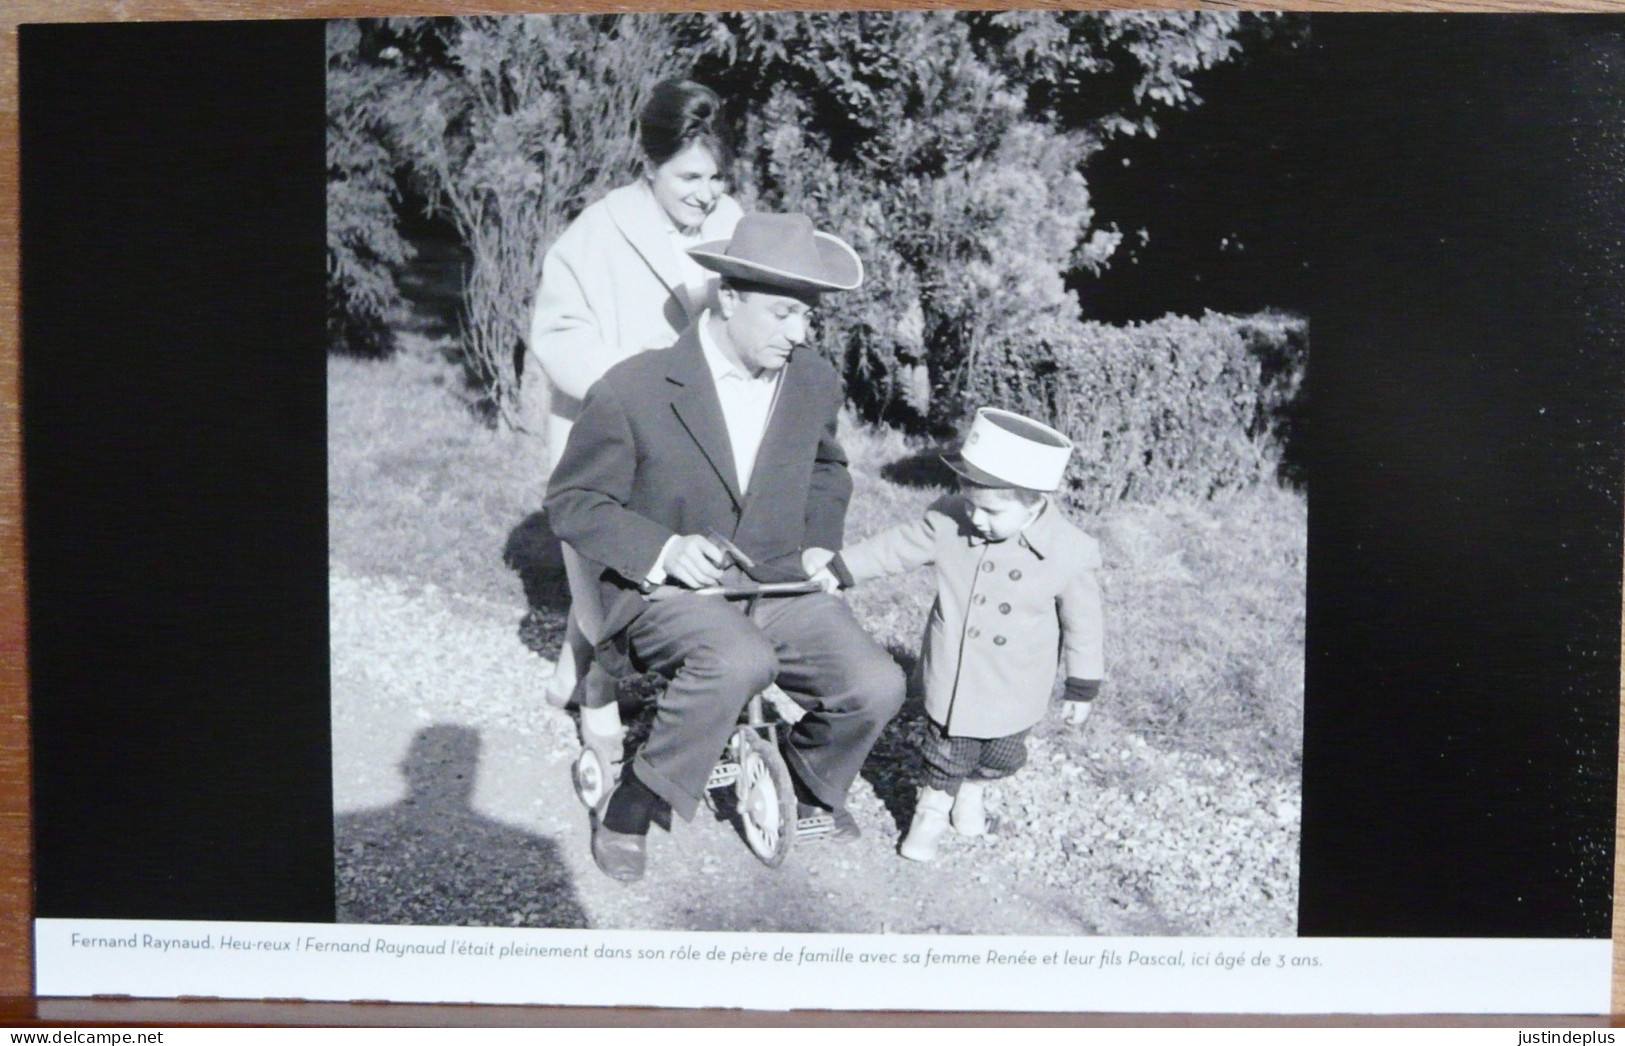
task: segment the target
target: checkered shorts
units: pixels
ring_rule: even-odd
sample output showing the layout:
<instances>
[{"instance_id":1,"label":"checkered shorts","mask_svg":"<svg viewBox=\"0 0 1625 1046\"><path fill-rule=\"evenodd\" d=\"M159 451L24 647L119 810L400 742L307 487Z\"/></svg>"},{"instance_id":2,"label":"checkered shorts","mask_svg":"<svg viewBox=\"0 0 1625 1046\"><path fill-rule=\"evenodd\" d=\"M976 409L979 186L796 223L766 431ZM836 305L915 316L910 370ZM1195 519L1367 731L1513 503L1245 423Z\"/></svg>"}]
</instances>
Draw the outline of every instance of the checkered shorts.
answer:
<instances>
[{"instance_id":1,"label":"checkered shorts","mask_svg":"<svg viewBox=\"0 0 1625 1046\"><path fill-rule=\"evenodd\" d=\"M968 778L987 780L1007 777L1023 766L1026 760L1026 729L1009 736L990 739L948 736L943 727L928 719L921 748L923 761L923 784L956 795L961 782Z\"/></svg>"}]
</instances>

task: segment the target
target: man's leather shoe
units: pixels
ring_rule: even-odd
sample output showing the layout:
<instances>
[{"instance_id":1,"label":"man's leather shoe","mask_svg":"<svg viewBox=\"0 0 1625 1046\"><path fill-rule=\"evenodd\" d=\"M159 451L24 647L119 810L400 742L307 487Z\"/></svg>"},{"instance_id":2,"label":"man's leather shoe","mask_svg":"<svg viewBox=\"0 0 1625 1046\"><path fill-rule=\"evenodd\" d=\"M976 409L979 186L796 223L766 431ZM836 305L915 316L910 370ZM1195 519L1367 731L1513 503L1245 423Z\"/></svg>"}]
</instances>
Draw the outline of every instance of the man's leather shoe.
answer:
<instances>
[{"instance_id":1,"label":"man's leather shoe","mask_svg":"<svg viewBox=\"0 0 1625 1046\"><path fill-rule=\"evenodd\" d=\"M620 882L635 882L643 877L646 867L647 835L616 832L603 826L595 812L591 819L591 851L596 864L605 874Z\"/></svg>"}]
</instances>

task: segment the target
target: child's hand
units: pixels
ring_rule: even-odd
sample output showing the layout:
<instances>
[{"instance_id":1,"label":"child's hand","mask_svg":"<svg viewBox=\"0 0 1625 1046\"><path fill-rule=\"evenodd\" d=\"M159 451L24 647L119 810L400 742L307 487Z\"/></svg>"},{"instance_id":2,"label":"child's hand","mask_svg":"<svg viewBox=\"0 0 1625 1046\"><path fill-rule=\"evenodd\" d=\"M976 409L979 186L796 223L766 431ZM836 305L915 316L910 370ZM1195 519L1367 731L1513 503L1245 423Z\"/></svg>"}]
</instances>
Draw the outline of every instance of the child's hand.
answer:
<instances>
[{"instance_id":1,"label":"child's hand","mask_svg":"<svg viewBox=\"0 0 1625 1046\"><path fill-rule=\"evenodd\" d=\"M837 593L840 588L840 582L827 566L822 566L812 573L810 581L820 585L825 592L831 594Z\"/></svg>"},{"instance_id":2,"label":"child's hand","mask_svg":"<svg viewBox=\"0 0 1625 1046\"><path fill-rule=\"evenodd\" d=\"M1087 679L1068 676L1065 682L1065 691L1063 703L1066 721L1074 727L1081 727L1088 719L1093 707L1093 702L1100 692L1101 683L1100 679Z\"/></svg>"},{"instance_id":3,"label":"child's hand","mask_svg":"<svg viewBox=\"0 0 1625 1046\"><path fill-rule=\"evenodd\" d=\"M1092 711L1093 702L1069 701L1064 703L1064 715L1067 722L1074 727L1080 727L1086 723Z\"/></svg>"}]
</instances>

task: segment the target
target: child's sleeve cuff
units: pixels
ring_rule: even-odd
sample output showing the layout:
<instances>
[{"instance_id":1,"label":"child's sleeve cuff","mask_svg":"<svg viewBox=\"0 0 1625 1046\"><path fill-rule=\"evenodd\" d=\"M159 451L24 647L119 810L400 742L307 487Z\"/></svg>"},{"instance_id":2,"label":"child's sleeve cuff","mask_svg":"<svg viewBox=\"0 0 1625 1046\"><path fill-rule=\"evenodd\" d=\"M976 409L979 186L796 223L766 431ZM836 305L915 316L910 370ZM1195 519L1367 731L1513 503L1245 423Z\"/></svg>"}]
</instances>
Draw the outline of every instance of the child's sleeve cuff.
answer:
<instances>
[{"instance_id":1,"label":"child's sleeve cuff","mask_svg":"<svg viewBox=\"0 0 1625 1046\"><path fill-rule=\"evenodd\" d=\"M1065 685L1064 700L1078 702L1091 702L1097 697L1101 684L1101 680L1086 680L1073 677L1067 677Z\"/></svg>"},{"instance_id":2,"label":"child's sleeve cuff","mask_svg":"<svg viewBox=\"0 0 1625 1046\"><path fill-rule=\"evenodd\" d=\"M837 552L827 565L839 583L841 588L849 588L855 586L855 580L841 554Z\"/></svg>"}]
</instances>

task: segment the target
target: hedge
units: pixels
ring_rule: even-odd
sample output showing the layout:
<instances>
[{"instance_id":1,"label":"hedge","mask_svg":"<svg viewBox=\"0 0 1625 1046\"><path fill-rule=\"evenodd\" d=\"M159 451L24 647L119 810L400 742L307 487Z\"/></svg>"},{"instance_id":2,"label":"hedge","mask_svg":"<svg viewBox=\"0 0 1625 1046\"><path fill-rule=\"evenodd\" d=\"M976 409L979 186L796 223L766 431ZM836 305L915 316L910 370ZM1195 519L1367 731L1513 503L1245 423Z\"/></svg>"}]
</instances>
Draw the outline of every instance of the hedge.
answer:
<instances>
[{"instance_id":1,"label":"hedge","mask_svg":"<svg viewBox=\"0 0 1625 1046\"><path fill-rule=\"evenodd\" d=\"M1309 343L1309 321L1275 312L1239 317L1209 312L1198 318L1175 316L1123 326L1084 322L1074 343L1047 347L1021 358L987 362L973 381L969 406L999 406L1044 418L1069 435L1078 446L1062 492L1069 503L1088 512L1122 500L1148 502L1171 496L1206 498L1280 476L1300 483L1304 478L1298 466L1303 430L1303 386Z\"/></svg>"}]
</instances>

